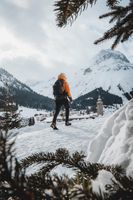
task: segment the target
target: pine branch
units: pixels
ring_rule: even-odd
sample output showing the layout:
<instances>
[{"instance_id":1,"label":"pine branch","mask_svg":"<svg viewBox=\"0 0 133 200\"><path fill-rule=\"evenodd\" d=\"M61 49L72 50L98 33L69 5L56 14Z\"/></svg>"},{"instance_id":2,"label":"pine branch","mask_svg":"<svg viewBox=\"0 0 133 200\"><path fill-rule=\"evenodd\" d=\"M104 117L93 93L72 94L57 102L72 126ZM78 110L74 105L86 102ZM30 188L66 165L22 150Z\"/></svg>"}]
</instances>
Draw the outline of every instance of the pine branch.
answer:
<instances>
[{"instance_id":1,"label":"pine branch","mask_svg":"<svg viewBox=\"0 0 133 200\"><path fill-rule=\"evenodd\" d=\"M55 11L57 17L56 22L57 20L57 26L62 27L67 25L68 23L72 24L75 19L76 21L76 19L78 16L79 15L86 9L87 9L89 4L92 5L96 3L96 0L59 0L57 1L56 1L54 5L55 7L54 11Z\"/></svg>"},{"instance_id":2,"label":"pine branch","mask_svg":"<svg viewBox=\"0 0 133 200\"><path fill-rule=\"evenodd\" d=\"M109 193L109 199L112 200L120 199L121 200L129 200L133 199L133 178L124 176L119 176L121 177L117 177L117 181L119 182L114 182L113 180L113 184L108 186L106 186L106 188Z\"/></svg>"},{"instance_id":3,"label":"pine branch","mask_svg":"<svg viewBox=\"0 0 133 200\"><path fill-rule=\"evenodd\" d=\"M111 8L117 5L121 0L107 0L107 3L106 3L108 7L112 7Z\"/></svg>"},{"instance_id":4,"label":"pine branch","mask_svg":"<svg viewBox=\"0 0 133 200\"><path fill-rule=\"evenodd\" d=\"M2 195L3 199L4 200L11 198L22 200L44 199L47 200L71 200L69 199L86 200L90 199L97 200L114 200L118 199L125 200L129 200L133 199L133 179L125 176L125 171L119 166L105 166L101 164L93 163L86 163L84 160L84 155L77 152L71 155L69 153L66 149L59 149L54 153L42 153L31 156L27 159L23 160L21 167L18 162L15 158L15 166L14 170L15 170L14 178L10 177L10 179L8 182L8 187L3 185L2 191ZM110 172L114 175L116 181L111 185L107 185L107 191L109 191L104 194L100 193L99 194L95 194L92 189L92 184L91 179L95 179L97 177L99 170L103 169ZM60 177L56 175L50 175L51 170L56 166L60 164L66 166L75 170L78 172L75 178L70 178L66 176ZM42 167L39 173L34 174L29 177L25 177L25 169L20 168L25 165L25 167L30 166L30 160L33 165L33 163L42 163ZM4 199L5 195L7 199Z\"/></svg>"},{"instance_id":5,"label":"pine branch","mask_svg":"<svg viewBox=\"0 0 133 200\"><path fill-rule=\"evenodd\" d=\"M57 26L61 27L65 26L69 23L72 24L75 19L86 9L87 9L89 5L92 6L95 4L96 4L97 0L59 0L54 3L55 8L54 11L55 11L57 19L56 18L57 24ZM107 0L106 2L107 6L111 8L119 3L119 0Z\"/></svg>"},{"instance_id":6,"label":"pine branch","mask_svg":"<svg viewBox=\"0 0 133 200\"><path fill-rule=\"evenodd\" d=\"M71 168L77 172L84 173L85 176L89 178L87 179L94 179L97 177L98 173L98 171L104 169L108 171L109 171L116 176L119 176L120 173L123 174L125 173L123 169L121 167L117 166L105 166L101 164L95 163L86 163L84 160L85 155L82 153L75 152L74 154L70 155L68 151L65 149L59 149L54 153L41 153L30 156L27 158L21 161L21 166L25 168L29 167L31 165L36 163L37 164L42 163L43 167L41 168L40 172L35 174L34 176L39 176L43 174L44 176L47 172L48 173L57 166L60 165L66 166L67 168Z\"/></svg>"},{"instance_id":7,"label":"pine branch","mask_svg":"<svg viewBox=\"0 0 133 200\"><path fill-rule=\"evenodd\" d=\"M130 5L125 7L119 6L113 7L112 10L114 11L105 14L99 17L101 18L112 17L110 21L110 23L116 21L116 25L112 28L106 32L104 33L103 37L102 37L95 41L95 44L97 44L109 39L113 38L114 37L116 38L114 42L113 41L112 49L114 49L120 42L124 42L126 41L132 36L133 32L133 6Z\"/></svg>"},{"instance_id":8,"label":"pine branch","mask_svg":"<svg viewBox=\"0 0 133 200\"><path fill-rule=\"evenodd\" d=\"M109 23L116 23L113 27L105 32L103 36L94 42L94 44L97 44L109 39L115 38L115 39L112 45L112 49L116 47L120 42L124 42L126 41L132 36L133 32L133 5L132 0L130 0L130 1L127 6L120 6L120 4L121 0L106 0L107 7L109 7L111 11L100 16L100 19L108 17L111 17ZM55 9L57 20L56 18L57 24L57 26L61 27L66 26L69 22L71 25L75 19L86 9L88 8L88 5L93 5L98 1L96 0L59 0L55 2Z\"/></svg>"}]
</instances>

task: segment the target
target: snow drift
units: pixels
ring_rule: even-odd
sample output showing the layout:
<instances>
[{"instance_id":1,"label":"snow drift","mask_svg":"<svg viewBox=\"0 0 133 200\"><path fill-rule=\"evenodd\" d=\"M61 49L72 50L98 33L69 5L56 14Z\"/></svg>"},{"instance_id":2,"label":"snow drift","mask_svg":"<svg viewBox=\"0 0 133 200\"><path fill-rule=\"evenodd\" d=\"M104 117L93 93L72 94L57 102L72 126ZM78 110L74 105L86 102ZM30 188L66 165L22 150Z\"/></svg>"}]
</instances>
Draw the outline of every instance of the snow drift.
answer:
<instances>
[{"instance_id":1,"label":"snow drift","mask_svg":"<svg viewBox=\"0 0 133 200\"><path fill-rule=\"evenodd\" d=\"M88 153L87 160L91 162L98 162L109 165L112 164L118 164L122 166L122 167L126 169L127 175L133 176L133 98L132 100L127 103L127 104L117 111L106 121L98 135L90 142L88 149Z\"/></svg>"}]
</instances>

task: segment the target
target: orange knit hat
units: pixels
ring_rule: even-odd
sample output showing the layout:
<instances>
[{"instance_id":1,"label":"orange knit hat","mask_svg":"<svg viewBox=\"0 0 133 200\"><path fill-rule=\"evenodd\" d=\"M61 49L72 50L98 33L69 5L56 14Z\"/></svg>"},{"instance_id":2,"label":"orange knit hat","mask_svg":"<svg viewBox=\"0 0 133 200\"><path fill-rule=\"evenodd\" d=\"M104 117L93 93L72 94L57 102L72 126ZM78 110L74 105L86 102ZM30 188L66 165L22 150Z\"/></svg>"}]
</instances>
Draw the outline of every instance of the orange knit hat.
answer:
<instances>
[{"instance_id":1,"label":"orange knit hat","mask_svg":"<svg viewBox=\"0 0 133 200\"><path fill-rule=\"evenodd\" d=\"M66 73L61 73L58 75L58 79L61 79L66 80L67 78L65 74Z\"/></svg>"}]
</instances>

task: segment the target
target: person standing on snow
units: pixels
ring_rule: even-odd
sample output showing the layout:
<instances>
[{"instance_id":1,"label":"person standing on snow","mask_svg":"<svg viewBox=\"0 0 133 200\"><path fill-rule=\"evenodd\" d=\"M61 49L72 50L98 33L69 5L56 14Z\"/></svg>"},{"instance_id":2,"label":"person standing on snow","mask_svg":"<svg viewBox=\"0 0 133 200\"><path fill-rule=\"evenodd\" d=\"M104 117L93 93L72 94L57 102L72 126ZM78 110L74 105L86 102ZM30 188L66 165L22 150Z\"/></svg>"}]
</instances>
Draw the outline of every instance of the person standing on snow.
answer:
<instances>
[{"instance_id":1,"label":"person standing on snow","mask_svg":"<svg viewBox=\"0 0 133 200\"><path fill-rule=\"evenodd\" d=\"M65 108L65 125L70 127L71 123L69 123L69 110L70 106L69 105L69 101L72 102L72 98L70 90L70 88L67 82L67 78L65 74L64 73L60 73L62 74L59 74L58 79L55 83L53 87L53 92L55 99L55 111L51 126L53 129L58 130L57 125L56 127L56 123L57 117L60 111L62 106L66 107Z\"/></svg>"}]
</instances>

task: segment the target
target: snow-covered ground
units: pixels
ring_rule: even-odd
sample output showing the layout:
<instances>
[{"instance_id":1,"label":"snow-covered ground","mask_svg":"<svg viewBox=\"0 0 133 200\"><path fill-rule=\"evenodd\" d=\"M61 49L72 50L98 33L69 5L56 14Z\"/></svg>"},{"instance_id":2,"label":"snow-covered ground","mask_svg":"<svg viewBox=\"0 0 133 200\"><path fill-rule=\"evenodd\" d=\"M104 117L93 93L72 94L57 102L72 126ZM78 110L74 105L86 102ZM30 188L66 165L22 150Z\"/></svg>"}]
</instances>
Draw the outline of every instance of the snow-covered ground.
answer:
<instances>
[{"instance_id":1,"label":"snow-covered ground","mask_svg":"<svg viewBox=\"0 0 133 200\"><path fill-rule=\"evenodd\" d=\"M133 99L117 111L112 115L109 118L105 123L98 135L90 142L88 150L88 155L87 160L93 162L98 162L106 164L117 164L121 165L125 170L126 168L127 175L133 176Z\"/></svg>"},{"instance_id":2,"label":"snow-covered ground","mask_svg":"<svg viewBox=\"0 0 133 200\"><path fill-rule=\"evenodd\" d=\"M34 116L36 114L44 114L44 115L48 113L46 110L41 110L37 109L39 110L33 108L29 108L21 106L20 105L19 109L21 116L25 118L29 118Z\"/></svg>"},{"instance_id":3,"label":"snow-covered ground","mask_svg":"<svg viewBox=\"0 0 133 200\"><path fill-rule=\"evenodd\" d=\"M125 168L128 175L133 176L133 100L132 100L112 114L108 112L103 115L105 116L100 116L93 119L72 120L72 126L66 127L63 122L58 122L59 130L55 131L50 128L50 123L47 123L52 119L50 118L47 120L42 122L38 122L33 126L22 128L20 130L16 140L16 144L17 156L20 160L34 153L41 152L53 152L60 148L66 148L72 153L76 151L83 151L87 157L85 158L90 162L96 162L103 163L107 165L114 164L118 164ZM56 172L61 174L67 171L62 168L58 168ZM36 172L37 168L30 168L30 173Z\"/></svg>"},{"instance_id":4,"label":"snow-covered ground","mask_svg":"<svg viewBox=\"0 0 133 200\"><path fill-rule=\"evenodd\" d=\"M105 116L100 116L93 119L73 120L71 126L67 127L64 124L64 122L58 122L58 126L59 130L57 131L51 129L50 125L51 124L44 121L45 122L37 122L34 126L30 126L23 128L20 129L16 141L16 146L17 156L20 160L34 153L41 152L54 152L56 149L61 148L66 148L72 153L76 151L83 151L87 156L87 149L90 141L98 134L99 130L103 124L108 115L107 113ZM59 172L63 171L62 173L64 173L64 168L57 170ZM37 169L36 168L31 170L31 172L35 172L33 171Z\"/></svg>"},{"instance_id":5,"label":"snow-covered ground","mask_svg":"<svg viewBox=\"0 0 133 200\"><path fill-rule=\"evenodd\" d=\"M45 151L46 152L50 151L54 151L58 148L66 148L72 152L76 151L82 151L87 152L87 149L90 138L92 139L97 133L102 124L103 124L104 118L98 118L97 120L93 120L93 119L78 121L78 120L73 121L71 126L67 127L65 126L63 122L59 122L58 124L59 130L52 130L50 127L50 123L48 123L40 122L33 126L27 127L20 129L20 132L17 138L16 144L19 157L21 159L32 153L37 152Z\"/></svg>"}]
</instances>

